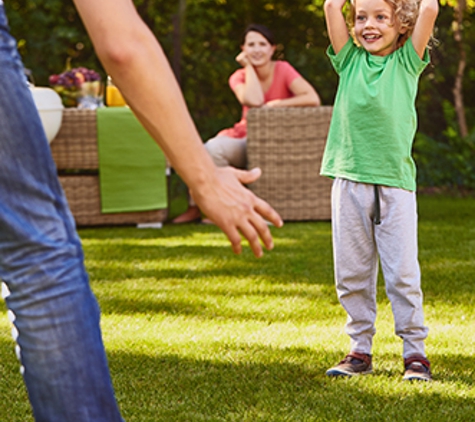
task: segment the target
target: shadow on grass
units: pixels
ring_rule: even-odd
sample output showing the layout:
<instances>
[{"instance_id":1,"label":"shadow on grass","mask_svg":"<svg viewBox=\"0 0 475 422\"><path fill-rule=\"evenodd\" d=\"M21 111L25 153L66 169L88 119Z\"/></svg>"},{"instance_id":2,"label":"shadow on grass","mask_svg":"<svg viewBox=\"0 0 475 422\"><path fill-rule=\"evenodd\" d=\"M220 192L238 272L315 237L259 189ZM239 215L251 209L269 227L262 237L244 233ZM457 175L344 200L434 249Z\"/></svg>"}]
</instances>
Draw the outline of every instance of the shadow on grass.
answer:
<instances>
[{"instance_id":1,"label":"shadow on grass","mask_svg":"<svg viewBox=\"0 0 475 422\"><path fill-rule=\"evenodd\" d=\"M124 416L128 422L194 422L209 421L264 422L299 421L306 422L411 421L426 422L442 421L467 422L475 420L475 412L473 391L475 358L460 355L434 356L433 362L436 367L435 381L431 383L404 383L400 372L393 364L401 358L394 356L381 356L374 375L349 379L332 379L324 375L327 368L337 362L341 356L321 350L302 348L273 349L269 347L228 346L226 350L218 350L222 360L184 357L155 350L155 356L119 351L108 352L109 362L118 400ZM0 415L2 421L17 422L32 421L30 408L12 348L12 342L0 340L0 350L10 350L0 363L2 369L1 398L9 406L1 406ZM393 367L388 370L384 369L385 362Z\"/></svg>"},{"instance_id":2,"label":"shadow on grass","mask_svg":"<svg viewBox=\"0 0 475 422\"><path fill-rule=\"evenodd\" d=\"M174 421L178 422L211 421L269 422L282 421L472 421L475 415L473 396L458 396L445 390L444 383L456 383L458 388L471 389L474 379L456 375L443 379L439 378L433 383L414 384L403 382L401 374L377 373L371 376L348 379L331 379L324 375L328 366L334 364L341 356L318 353L318 359L311 359L315 351L304 349L279 350L275 358L273 349L257 348L245 351L246 355L253 356L252 361L226 362L184 358L176 355L165 355L154 357L115 352L110 354L111 367L122 409L129 421ZM443 361L450 366L462 359L464 364L471 367L475 366L475 359L457 356L451 356ZM230 350L230 355L239 354L239 350Z\"/></svg>"},{"instance_id":3,"label":"shadow on grass","mask_svg":"<svg viewBox=\"0 0 475 422\"><path fill-rule=\"evenodd\" d=\"M220 248L208 247L204 248L196 247L180 247L166 254L156 249L152 255L148 250L142 257L141 264L137 261L141 259L130 255L140 255L140 248L146 249L154 247L133 247L126 253L127 257L112 258L106 252L103 257L92 251L88 251L87 255L94 255L93 262L86 258L86 265L94 281L120 281L130 278L147 278L152 277L157 279L172 278L193 280L202 278L233 277L234 279L251 277L255 279L266 278L269 282L282 283L293 283L318 284L333 285L332 275L333 271L331 264L319 265L315 262L307 261L305 267L300 268L298 259L293 260L289 253L286 259L280 259L276 257L267 260L263 258L257 262L236 258L219 258ZM175 260L171 266L169 261L162 266L159 260ZM187 269L186 259L189 261ZM284 248L281 252L285 254Z\"/></svg>"},{"instance_id":4,"label":"shadow on grass","mask_svg":"<svg viewBox=\"0 0 475 422\"><path fill-rule=\"evenodd\" d=\"M333 274L330 233L318 236L321 224L293 225L286 233L284 228L275 237L277 245L281 240L291 244L282 244L259 260L255 259L247 248L241 256L233 255L229 246L186 244L186 240L198 234L205 236L200 241L206 243L206 236L216 236L218 229L207 227L172 227L169 232L140 231L132 228L115 230L109 229L81 232L81 237L85 242L86 264L94 282L106 281L110 282L136 278L175 279L197 280L230 277L234 280L249 278L258 281L279 284L319 284L333 287ZM146 244L139 244L142 239L152 240ZM163 242L156 245L152 241L159 239ZM87 240L95 240L88 245Z\"/></svg>"},{"instance_id":5,"label":"shadow on grass","mask_svg":"<svg viewBox=\"0 0 475 422\"><path fill-rule=\"evenodd\" d=\"M418 195L419 220L423 223L427 221L447 223L454 222L461 220L473 220L475 217L475 197L469 197L459 198L453 197L449 197L441 195Z\"/></svg>"},{"instance_id":6,"label":"shadow on grass","mask_svg":"<svg viewBox=\"0 0 475 422\"><path fill-rule=\"evenodd\" d=\"M324 310L318 309L318 303L311 307L307 306L303 309L291 308L287 307L283 310L279 309L276 303L274 311L267 308L260 309L251 306L240 308L231 306L227 307L219 304L215 304L208 298L201 300L195 299L191 301L185 298L165 299L139 299L135 297L111 297L95 292L103 314L127 315L142 314L156 315L163 314L171 316L183 316L207 320L220 320L230 322L245 322L256 321L269 323L286 322L300 323L315 320L321 324L325 321L334 322L336 317L340 319L343 328L344 318L342 309L335 304L333 308L327 303ZM293 298L290 294L286 294L289 300ZM228 300L234 300L231 296Z\"/></svg>"},{"instance_id":7,"label":"shadow on grass","mask_svg":"<svg viewBox=\"0 0 475 422\"><path fill-rule=\"evenodd\" d=\"M181 246L170 248L140 245L125 247L115 245L108 248L97 248L89 246L86 249L86 265L90 274L93 287L99 299L103 312L130 314L137 312L167 312L171 314L221 316L230 317L229 312L222 309L223 301L237 300L250 297L259 297L260 301L273 300L318 301L324 299L327 305L337 304L337 300L334 287L332 261L330 253L320 255L312 258L313 252L300 253L293 248L285 246L259 260L250 256L242 257L232 255L230 250L218 247ZM113 286L118 283L123 284L123 290Z\"/></svg>"},{"instance_id":8,"label":"shadow on grass","mask_svg":"<svg viewBox=\"0 0 475 422\"><path fill-rule=\"evenodd\" d=\"M307 313L305 317L326 319L335 315L329 308L338 303L334 286L330 236L327 224L291 224L288 229L282 229L276 237L276 244L282 239L286 242L257 261L249 252L243 256L234 256L228 246L156 246L152 244L141 244L134 240L143 238L154 239L154 234L141 232L133 229L119 229L120 233L113 233L114 239L121 239L129 243L125 245L120 242L107 245L108 237L104 238L104 244L86 244L86 264L91 276L92 283L104 313L132 314L137 313L167 313L173 315L191 315L206 318L224 318L236 320L249 319L280 321L294 318L299 319L299 313ZM294 301L293 310L279 313L263 309L239 309L224 305L242 299L248 299L260 303L274 300L281 303ZM178 237L193 237L195 228L172 227L171 242ZM218 233L216 228L198 227L200 233ZM318 301L324 301L327 315L317 309ZM82 239L98 239L92 231ZM303 301L307 302L303 310L297 306ZM123 288L112 287L118 283L123 283ZM105 233L99 231L100 237Z\"/></svg>"},{"instance_id":9,"label":"shadow on grass","mask_svg":"<svg viewBox=\"0 0 475 422\"><path fill-rule=\"evenodd\" d=\"M281 229L271 228L277 247L259 260L255 260L246 246L243 256L234 256L226 242L224 235L215 227L199 225L167 225L161 230L137 230L129 228L114 228L81 231L82 238L98 240L100 245L91 245L86 248L87 256L93 259L96 264L89 266L95 281L105 280L112 281L140 277L154 277L158 279L180 278L195 279L229 276L234 278L261 277L270 283L283 284L317 284L333 288L333 277L330 222L313 222L309 223L288 223ZM475 289L475 262L473 258L475 251L475 198L454 198L420 195L419 200L419 255L421 264L423 288L426 303L436 306L439 301L454 303L461 302L473 305ZM133 260L182 261L182 266L161 266L154 269L140 268L130 269ZM220 246L208 244L199 246L201 241L193 238L198 235L201 240L221 239ZM140 239L163 240L159 246L137 244ZM106 245L111 239L124 241L123 245L119 243ZM200 265L187 266L186 261L195 263L199 261ZM378 294L378 300L385 300L385 294ZM181 240L185 245L179 246Z\"/></svg>"},{"instance_id":10,"label":"shadow on grass","mask_svg":"<svg viewBox=\"0 0 475 422\"><path fill-rule=\"evenodd\" d=\"M33 422L33 419L29 403L27 394L20 371L20 364L16 357L14 349L15 345L12 339L0 338L0 421L5 422Z\"/></svg>"}]
</instances>

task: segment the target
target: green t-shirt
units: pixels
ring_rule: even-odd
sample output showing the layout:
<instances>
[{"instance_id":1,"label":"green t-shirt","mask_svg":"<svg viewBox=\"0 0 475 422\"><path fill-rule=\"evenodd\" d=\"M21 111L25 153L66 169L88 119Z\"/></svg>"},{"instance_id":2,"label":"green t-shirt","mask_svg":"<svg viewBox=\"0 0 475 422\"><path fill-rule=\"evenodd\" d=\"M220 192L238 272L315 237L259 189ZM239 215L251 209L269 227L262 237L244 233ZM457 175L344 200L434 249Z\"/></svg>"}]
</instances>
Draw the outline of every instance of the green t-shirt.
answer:
<instances>
[{"instance_id":1,"label":"green t-shirt","mask_svg":"<svg viewBox=\"0 0 475 422\"><path fill-rule=\"evenodd\" d=\"M340 79L324 156L322 162L321 174L332 178L339 177L358 182L391 186L412 191L416 191L416 167L411 155L412 146L417 125L417 117L415 107L419 76L429 62L429 56L427 50L423 60L417 55L410 38L403 46L387 56L375 56L356 46L351 38L337 55L331 45L327 52Z\"/></svg>"}]
</instances>

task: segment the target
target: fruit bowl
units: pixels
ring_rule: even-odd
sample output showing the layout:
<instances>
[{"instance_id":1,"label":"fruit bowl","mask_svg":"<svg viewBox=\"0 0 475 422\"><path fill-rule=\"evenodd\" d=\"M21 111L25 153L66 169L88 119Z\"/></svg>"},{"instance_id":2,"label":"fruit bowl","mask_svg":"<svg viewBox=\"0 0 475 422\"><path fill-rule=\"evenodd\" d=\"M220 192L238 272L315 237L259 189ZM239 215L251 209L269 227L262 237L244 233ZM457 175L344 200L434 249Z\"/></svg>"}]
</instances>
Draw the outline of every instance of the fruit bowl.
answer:
<instances>
[{"instance_id":1,"label":"fruit bowl","mask_svg":"<svg viewBox=\"0 0 475 422\"><path fill-rule=\"evenodd\" d=\"M96 71L82 67L78 67L65 71L60 74L54 74L49 77L49 84L60 96L64 106L67 107L78 107L78 102L82 95L92 92L96 92L97 97L99 95L100 81L101 77Z\"/></svg>"}]
</instances>

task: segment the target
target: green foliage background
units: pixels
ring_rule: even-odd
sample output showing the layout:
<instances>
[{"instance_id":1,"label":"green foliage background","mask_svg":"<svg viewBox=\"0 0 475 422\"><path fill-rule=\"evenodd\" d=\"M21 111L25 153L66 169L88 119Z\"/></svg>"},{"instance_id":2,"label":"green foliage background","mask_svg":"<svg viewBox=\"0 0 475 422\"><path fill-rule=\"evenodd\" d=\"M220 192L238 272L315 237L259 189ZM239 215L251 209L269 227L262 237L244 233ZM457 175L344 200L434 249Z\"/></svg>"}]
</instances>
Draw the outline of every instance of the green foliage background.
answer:
<instances>
[{"instance_id":1,"label":"green foliage background","mask_svg":"<svg viewBox=\"0 0 475 422\"><path fill-rule=\"evenodd\" d=\"M240 107L227 85L227 78L238 66L234 59L238 52L243 29L251 22L263 23L273 30L279 43L277 55L293 64L318 91L324 104L332 104L337 85L337 78L325 53L328 43L322 7L323 0L187 0L182 51L181 83L188 106L203 139L207 139L224 127L231 125L240 118ZM100 71L105 76L87 35L71 1L57 0L12 0L5 3L13 35L17 38L20 51L26 67L32 70L37 85L47 85L48 75L63 71L69 58L72 66L86 66ZM433 166L443 166L448 154L454 154L453 161L458 161L460 153L451 149L458 129L454 115L452 90L458 59L458 55L452 31L453 9L448 6L441 6L435 35L438 41L431 51L432 61L422 76L417 104L419 113L419 135L415 144L415 151L421 175L420 180L429 185L439 184L460 185L451 174L443 177L430 175ZM173 16L178 12L179 0L134 0L139 13L160 41L168 57L173 60ZM464 24L464 39L468 59L464 82L464 95L468 125L473 130L475 115L475 53L470 46L475 45L475 28L472 23L475 13L473 9L467 12ZM470 153L474 146L472 137L456 145L465 145L462 155L468 155L468 168L475 168L475 159ZM431 161L423 160L436 150L440 152ZM471 185L470 180L463 180L461 185Z\"/></svg>"}]
</instances>

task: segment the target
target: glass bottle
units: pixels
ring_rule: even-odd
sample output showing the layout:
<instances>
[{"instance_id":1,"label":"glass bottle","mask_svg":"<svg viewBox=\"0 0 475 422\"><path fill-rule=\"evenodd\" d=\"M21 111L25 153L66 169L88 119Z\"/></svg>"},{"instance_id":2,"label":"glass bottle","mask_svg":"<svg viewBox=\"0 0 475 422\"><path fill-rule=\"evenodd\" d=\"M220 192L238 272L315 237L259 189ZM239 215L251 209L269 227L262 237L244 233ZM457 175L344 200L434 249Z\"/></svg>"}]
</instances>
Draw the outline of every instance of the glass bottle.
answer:
<instances>
[{"instance_id":1,"label":"glass bottle","mask_svg":"<svg viewBox=\"0 0 475 422\"><path fill-rule=\"evenodd\" d=\"M118 88L119 87L116 87L112 80L113 79L109 76L107 77L106 98L106 105L109 106L125 106L126 104L125 100L122 95Z\"/></svg>"}]
</instances>

